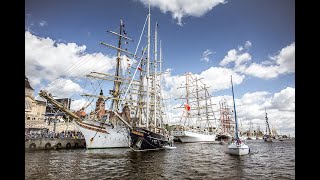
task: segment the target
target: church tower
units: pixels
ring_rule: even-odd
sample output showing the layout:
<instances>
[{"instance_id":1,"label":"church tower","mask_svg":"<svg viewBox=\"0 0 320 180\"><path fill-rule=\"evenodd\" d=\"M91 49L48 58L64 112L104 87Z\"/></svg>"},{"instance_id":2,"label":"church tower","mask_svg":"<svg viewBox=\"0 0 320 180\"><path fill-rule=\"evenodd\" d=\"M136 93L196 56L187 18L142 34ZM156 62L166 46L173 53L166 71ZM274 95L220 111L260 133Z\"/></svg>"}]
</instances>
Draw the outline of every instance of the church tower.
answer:
<instances>
[{"instance_id":1,"label":"church tower","mask_svg":"<svg viewBox=\"0 0 320 180\"><path fill-rule=\"evenodd\" d=\"M97 116L98 119L101 119L105 114L105 102L103 98L103 92L101 89L100 94L100 96L97 101L96 104L95 112Z\"/></svg>"}]
</instances>

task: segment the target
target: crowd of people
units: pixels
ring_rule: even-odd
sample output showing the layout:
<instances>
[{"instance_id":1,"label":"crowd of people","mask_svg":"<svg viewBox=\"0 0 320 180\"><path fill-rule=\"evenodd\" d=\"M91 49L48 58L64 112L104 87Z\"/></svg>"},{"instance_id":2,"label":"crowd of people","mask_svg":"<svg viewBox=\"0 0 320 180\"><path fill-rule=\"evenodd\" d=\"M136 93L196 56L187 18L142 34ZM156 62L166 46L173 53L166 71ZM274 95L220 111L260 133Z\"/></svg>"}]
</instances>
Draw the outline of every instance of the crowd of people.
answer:
<instances>
[{"instance_id":1,"label":"crowd of people","mask_svg":"<svg viewBox=\"0 0 320 180\"><path fill-rule=\"evenodd\" d=\"M25 139L45 138L69 138L80 139L84 139L84 138L83 134L79 131L72 131L70 130L66 131L58 132L48 131L50 130L46 128L40 129L27 129L26 127L25 134Z\"/></svg>"}]
</instances>

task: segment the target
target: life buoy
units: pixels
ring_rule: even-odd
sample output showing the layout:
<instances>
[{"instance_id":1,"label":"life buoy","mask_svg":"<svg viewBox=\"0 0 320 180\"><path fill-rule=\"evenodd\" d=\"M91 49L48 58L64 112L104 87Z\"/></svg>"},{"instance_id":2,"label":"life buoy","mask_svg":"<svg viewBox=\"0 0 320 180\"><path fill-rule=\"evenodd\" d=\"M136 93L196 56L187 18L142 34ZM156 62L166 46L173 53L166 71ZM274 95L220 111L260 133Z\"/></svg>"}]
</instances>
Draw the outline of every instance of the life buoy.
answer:
<instances>
[{"instance_id":1,"label":"life buoy","mask_svg":"<svg viewBox=\"0 0 320 180\"><path fill-rule=\"evenodd\" d=\"M78 143L75 143L74 147L77 148L78 148Z\"/></svg>"},{"instance_id":2,"label":"life buoy","mask_svg":"<svg viewBox=\"0 0 320 180\"><path fill-rule=\"evenodd\" d=\"M36 148L36 144L34 143L33 143L29 145L29 149L35 149Z\"/></svg>"},{"instance_id":3,"label":"life buoy","mask_svg":"<svg viewBox=\"0 0 320 180\"><path fill-rule=\"evenodd\" d=\"M60 149L62 145L60 144L62 143L58 143L56 146L57 149Z\"/></svg>"},{"instance_id":4,"label":"life buoy","mask_svg":"<svg viewBox=\"0 0 320 180\"><path fill-rule=\"evenodd\" d=\"M71 148L71 144L69 143L67 143L66 146L67 149Z\"/></svg>"},{"instance_id":5,"label":"life buoy","mask_svg":"<svg viewBox=\"0 0 320 180\"><path fill-rule=\"evenodd\" d=\"M45 148L45 149L49 149L51 146L51 144L50 143L46 143Z\"/></svg>"}]
</instances>

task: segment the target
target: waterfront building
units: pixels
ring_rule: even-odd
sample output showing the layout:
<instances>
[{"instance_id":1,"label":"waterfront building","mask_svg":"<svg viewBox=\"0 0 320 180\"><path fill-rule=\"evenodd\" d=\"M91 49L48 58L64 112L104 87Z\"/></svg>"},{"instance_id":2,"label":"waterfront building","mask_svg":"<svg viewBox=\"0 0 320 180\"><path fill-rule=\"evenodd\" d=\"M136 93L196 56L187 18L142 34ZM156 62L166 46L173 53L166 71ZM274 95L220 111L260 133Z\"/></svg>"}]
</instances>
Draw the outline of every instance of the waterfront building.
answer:
<instances>
[{"instance_id":1,"label":"waterfront building","mask_svg":"<svg viewBox=\"0 0 320 180\"><path fill-rule=\"evenodd\" d=\"M36 100L34 94L34 90L31 86L27 77L25 75L25 121L44 121L44 116L46 109L46 102L38 100Z\"/></svg>"}]
</instances>

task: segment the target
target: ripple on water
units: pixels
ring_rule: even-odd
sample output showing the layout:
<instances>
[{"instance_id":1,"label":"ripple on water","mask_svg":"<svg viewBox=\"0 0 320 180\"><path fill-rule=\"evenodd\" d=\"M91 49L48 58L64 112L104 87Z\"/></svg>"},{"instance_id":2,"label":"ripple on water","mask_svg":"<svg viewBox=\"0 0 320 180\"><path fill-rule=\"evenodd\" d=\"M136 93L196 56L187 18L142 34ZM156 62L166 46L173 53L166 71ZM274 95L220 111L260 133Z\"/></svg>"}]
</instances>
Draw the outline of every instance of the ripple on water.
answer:
<instances>
[{"instance_id":1,"label":"ripple on water","mask_svg":"<svg viewBox=\"0 0 320 180\"><path fill-rule=\"evenodd\" d=\"M248 141L252 154L240 157L236 156L232 156L226 153L227 149L226 145L198 143L192 143L184 144L176 143L177 149L168 151L133 152L129 148L88 150L84 149L62 150L27 152L25 154L25 173L26 179L113 179L176 179L255 179L295 179L295 145L294 141L281 143L282 142L267 143L260 141Z\"/></svg>"}]
</instances>

